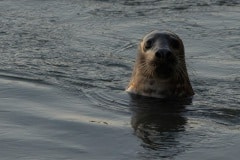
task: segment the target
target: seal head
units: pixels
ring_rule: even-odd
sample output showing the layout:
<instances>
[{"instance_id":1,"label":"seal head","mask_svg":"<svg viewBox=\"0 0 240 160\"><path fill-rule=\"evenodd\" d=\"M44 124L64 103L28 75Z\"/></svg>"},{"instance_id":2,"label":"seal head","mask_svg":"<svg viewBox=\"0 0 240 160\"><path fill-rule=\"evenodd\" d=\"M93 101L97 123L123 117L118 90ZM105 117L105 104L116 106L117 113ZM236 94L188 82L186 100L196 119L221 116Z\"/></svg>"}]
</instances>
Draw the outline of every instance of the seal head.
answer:
<instances>
[{"instance_id":1,"label":"seal head","mask_svg":"<svg viewBox=\"0 0 240 160\"><path fill-rule=\"evenodd\" d=\"M127 91L131 93L150 97L163 98L186 98L194 95L192 87L190 83L188 75L185 61L185 57L184 46L182 40L174 33L169 31L165 31L161 32L156 30L151 32L144 37L140 43L138 48L138 52L131 80L128 86Z\"/></svg>"}]
</instances>

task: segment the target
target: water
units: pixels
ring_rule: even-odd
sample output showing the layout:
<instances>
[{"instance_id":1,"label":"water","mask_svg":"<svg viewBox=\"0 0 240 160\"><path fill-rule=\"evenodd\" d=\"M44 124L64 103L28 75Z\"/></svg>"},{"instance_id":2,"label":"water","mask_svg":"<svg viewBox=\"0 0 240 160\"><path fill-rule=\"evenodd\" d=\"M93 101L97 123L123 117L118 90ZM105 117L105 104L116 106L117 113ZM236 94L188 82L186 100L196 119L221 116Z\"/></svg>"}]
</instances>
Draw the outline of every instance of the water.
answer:
<instances>
[{"instance_id":1,"label":"water","mask_svg":"<svg viewBox=\"0 0 240 160\"><path fill-rule=\"evenodd\" d=\"M197 1L185 0L180 2L172 0L131 1L97 0L47 0L43 1L35 0L0 0L0 148L0 155L2 160L17 159L89 159L93 160L106 159L175 159L179 160L194 159L228 159L235 160L238 156L240 145L240 76L239 49L240 43L240 4L238 0L225 1L221 0L207 1ZM139 101L128 96L124 91L129 80L136 53L137 44L144 35L154 29L169 29L177 33L184 41L189 72L191 81L196 94L192 103L161 102L154 100L145 100Z\"/></svg>"}]
</instances>

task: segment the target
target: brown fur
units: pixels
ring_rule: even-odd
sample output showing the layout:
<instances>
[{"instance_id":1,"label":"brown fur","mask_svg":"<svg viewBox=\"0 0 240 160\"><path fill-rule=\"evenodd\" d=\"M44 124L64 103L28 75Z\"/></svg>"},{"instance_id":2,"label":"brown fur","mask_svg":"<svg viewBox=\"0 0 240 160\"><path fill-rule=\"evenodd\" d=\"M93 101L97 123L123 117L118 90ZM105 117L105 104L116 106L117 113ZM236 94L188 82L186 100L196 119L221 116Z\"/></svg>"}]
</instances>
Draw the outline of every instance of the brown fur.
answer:
<instances>
[{"instance_id":1,"label":"brown fur","mask_svg":"<svg viewBox=\"0 0 240 160\"><path fill-rule=\"evenodd\" d=\"M182 41L177 35L172 32L167 31L163 32L157 31L152 31L143 38L139 45L138 49L138 53L130 82L126 91L131 93L150 97L163 98L185 98L193 96L194 94L188 75L185 61L185 57L184 46ZM171 55L169 62L166 62L166 57L162 58L156 57L157 53L155 53L162 49L164 49L171 52L173 54L168 54ZM146 44L151 40L153 41L150 48ZM164 56L167 54L165 52Z\"/></svg>"}]
</instances>

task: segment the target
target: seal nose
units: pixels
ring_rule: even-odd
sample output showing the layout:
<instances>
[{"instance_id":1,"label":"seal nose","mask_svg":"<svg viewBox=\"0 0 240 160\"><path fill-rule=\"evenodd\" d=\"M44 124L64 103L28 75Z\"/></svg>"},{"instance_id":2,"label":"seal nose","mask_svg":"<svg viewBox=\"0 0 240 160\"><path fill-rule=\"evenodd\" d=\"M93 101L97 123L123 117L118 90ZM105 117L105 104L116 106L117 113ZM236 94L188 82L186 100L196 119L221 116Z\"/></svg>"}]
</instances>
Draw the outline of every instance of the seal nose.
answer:
<instances>
[{"instance_id":1,"label":"seal nose","mask_svg":"<svg viewBox=\"0 0 240 160\"><path fill-rule=\"evenodd\" d=\"M172 57L173 54L170 50L166 49L159 49L155 54L156 57L160 59L170 59L168 58Z\"/></svg>"}]
</instances>

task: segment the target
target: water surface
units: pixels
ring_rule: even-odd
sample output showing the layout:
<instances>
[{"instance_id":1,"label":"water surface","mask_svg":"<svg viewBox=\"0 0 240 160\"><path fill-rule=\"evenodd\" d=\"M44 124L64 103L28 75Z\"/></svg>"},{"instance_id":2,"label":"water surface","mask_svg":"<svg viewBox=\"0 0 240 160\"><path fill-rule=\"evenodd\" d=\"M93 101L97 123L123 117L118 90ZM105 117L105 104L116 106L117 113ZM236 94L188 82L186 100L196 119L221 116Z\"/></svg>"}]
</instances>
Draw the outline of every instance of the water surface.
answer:
<instances>
[{"instance_id":1,"label":"water surface","mask_svg":"<svg viewBox=\"0 0 240 160\"><path fill-rule=\"evenodd\" d=\"M240 4L237 0L225 1L221 0L209 1L197 1L186 0L179 2L171 0L132 1L96 0L47 0L43 1L35 0L0 0L0 7L0 148L0 155L2 160L15 159L106 159L182 159L217 159L221 160L230 159L235 160L238 155L240 145L240 84L240 65L239 61L240 37ZM186 57L190 78L196 94L191 103L165 102L160 102L156 100L145 100L133 99L126 94L124 90L129 80L137 49L137 44L144 35L154 29L175 31L182 39L185 45Z\"/></svg>"}]
</instances>

